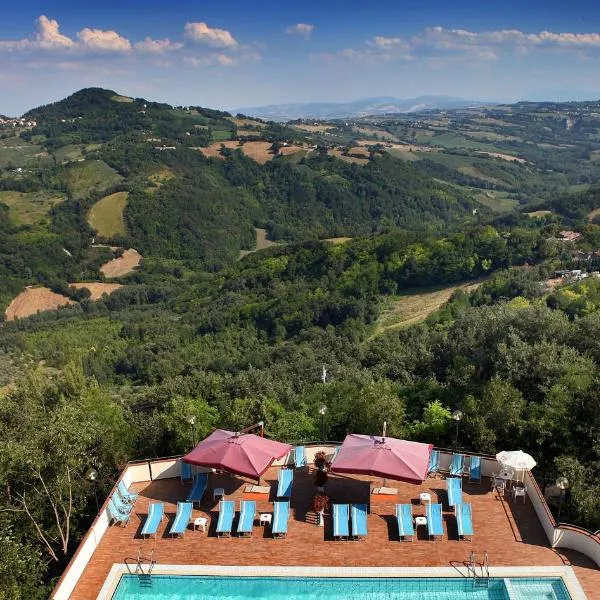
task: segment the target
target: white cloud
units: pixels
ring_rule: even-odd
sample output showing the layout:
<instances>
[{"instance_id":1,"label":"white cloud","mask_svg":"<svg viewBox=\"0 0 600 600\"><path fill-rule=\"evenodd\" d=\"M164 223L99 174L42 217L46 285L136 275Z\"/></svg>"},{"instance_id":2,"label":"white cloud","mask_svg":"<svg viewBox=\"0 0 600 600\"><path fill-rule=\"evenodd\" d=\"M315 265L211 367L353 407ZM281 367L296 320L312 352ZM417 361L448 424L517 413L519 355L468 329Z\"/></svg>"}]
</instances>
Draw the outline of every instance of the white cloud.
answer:
<instances>
[{"instance_id":1,"label":"white cloud","mask_svg":"<svg viewBox=\"0 0 600 600\"><path fill-rule=\"evenodd\" d=\"M48 49L57 48L71 48L74 44L72 39L64 35L59 32L59 25L57 21L49 18L42 14L36 21L36 32L34 38L40 48Z\"/></svg>"},{"instance_id":2,"label":"white cloud","mask_svg":"<svg viewBox=\"0 0 600 600\"><path fill-rule=\"evenodd\" d=\"M307 39L311 36L314 28L314 24L302 23L298 23L292 26L291 26L286 29L286 33L291 34L296 34L301 36Z\"/></svg>"},{"instance_id":3,"label":"white cloud","mask_svg":"<svg viewBox=\"0 0 600 600\"><path fill-rule=\"evenodd\" d=\"M129 40L121 36L117 32L110 30L103 30L97 29L85 28L77 33L77 37L84 48L94 51L107 52L127 52L131 50L132 46Z\"/></svg>"},{"instance_id":4,"label":"white cloud","mask_svg":"<svg viewBox=\"0 0 600 600\"><path fill-rule=\"evenodd\" d=\"M222 29L209 27L205 22L186 22L184 29L184 36L187 41L201 43L216 47L236 47L238 43L229 31Z\"/></svg>"},{"instance_id":5,"label":"white cloud","mask_svg":"<svg viewBox=\"0 0 600 600\"><path fill-rule=\"evenodd\" d=\"M409 43L405 40L401 38L397 37L392 37L376 36L371 40L366 43L368 44L377 46L381 48L398 48L409 49Z\"/></svg>"},{"instance_id":6,"label":"white cloud","mask_svg":"<svg viewBox=\"0 0 600 600\"><path fill-rule=\"evenodd\" d=\"M145 53L157 54L175 50L182 48L184 44L173 42L167 38L160 40L154 40L147 36L144 40L137 42L132 47L137 51Z\"/></svg>"}]
</instances>

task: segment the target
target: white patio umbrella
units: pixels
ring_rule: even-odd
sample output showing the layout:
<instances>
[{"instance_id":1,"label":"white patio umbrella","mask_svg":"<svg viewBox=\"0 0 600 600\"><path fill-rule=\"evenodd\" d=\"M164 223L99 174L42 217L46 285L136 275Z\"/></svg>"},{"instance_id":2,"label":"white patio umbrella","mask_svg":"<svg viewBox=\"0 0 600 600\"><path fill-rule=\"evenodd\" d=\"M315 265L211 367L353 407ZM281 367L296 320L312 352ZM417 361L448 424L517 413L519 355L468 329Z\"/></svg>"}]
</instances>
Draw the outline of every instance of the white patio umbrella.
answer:
<instances>
[{"instance_id":1,"label":"white patio umbrella","mask_svg":"<svg viewBox=\"0 0 600 600\"><path fill-rule=\"evenodd\" d=\"M537 463L530 455L520 450L515 451L502 451L495 456L497 460L503 467L517 471L523 471L532 469Z\"/></svg>"}]
</instances>

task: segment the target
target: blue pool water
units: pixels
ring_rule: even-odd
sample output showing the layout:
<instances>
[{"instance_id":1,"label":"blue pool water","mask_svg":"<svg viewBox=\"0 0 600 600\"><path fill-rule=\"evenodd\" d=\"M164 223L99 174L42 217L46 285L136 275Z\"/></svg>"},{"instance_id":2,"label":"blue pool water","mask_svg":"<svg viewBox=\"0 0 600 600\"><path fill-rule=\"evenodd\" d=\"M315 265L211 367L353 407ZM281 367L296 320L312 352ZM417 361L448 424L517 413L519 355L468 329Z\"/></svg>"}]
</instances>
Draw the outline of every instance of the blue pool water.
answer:
<instances>
[{"instance_id":1,"label":"blue pool water","mask_svg":"<svg viewBox=\"0 0 600 600\"><path fill-rule=\"evenodd\" d=\"M254 599L277 600L488 600L571 600L561 578L515 578L508 580L492 578L487 585L480 582L476 587L469 579L435 578L319 578L174 576L153 575L149 578L141 578L135 575L123 575L112 600L249 600Z\"/></svg>"}]
</instances>

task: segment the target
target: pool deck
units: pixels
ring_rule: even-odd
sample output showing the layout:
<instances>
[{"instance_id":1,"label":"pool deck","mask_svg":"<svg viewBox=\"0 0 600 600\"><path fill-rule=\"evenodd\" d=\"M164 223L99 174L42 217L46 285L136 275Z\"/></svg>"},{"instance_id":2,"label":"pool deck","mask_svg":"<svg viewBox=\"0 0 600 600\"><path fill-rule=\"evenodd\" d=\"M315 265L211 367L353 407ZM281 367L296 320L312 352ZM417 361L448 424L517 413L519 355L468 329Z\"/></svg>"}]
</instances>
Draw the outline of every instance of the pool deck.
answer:
<instances>
[{"instance_id":1,"label":"pool deck","mask_svg":"<svg viewBox=\"0 0 600 600\"><path fill-rule=\"evenodd\" d=\"M441 567L464 566L472 550L480 560L487 550L491 567L572 565L580 583L589 599L600 598L600 570L590 559L576 552L551 549L531 502L515 504L510 496L502 498L492 491L487 478L480 484L469 484L463 477L463 501L472 503L474 535L472 542L458 542L455 518L448 506L444 478L430 478L422 485L388 481L386 486L397 488L397 496L371 501L367 537L360 541L334 541L332 537L332 519L326 516L325 527L317 526L310 505L314 489L312 467L295 471L287 538L274 540L268 527L259 526L257 517L252 538L216 538L215 528L218 515L218 501L213 503L213 488L223 487L228 499L235 500L237 511L247 481L233 476L216 474L210 476L201 510L194 510L192 519L201 516L209 517L208 533L193 530L191 521L184 538L172 538L167 532L174 518L177 501L185 500L191 484L181 484L179 479L165 479L137 484L132 488L141 493L127 527L112 526L105 534L71 595L71 600L88 600L96 598L114 563L136 562L139 550L146 557L153 551L157 564L202 565L245 565L348 567ZM444 535L442 541L429 541L425 527L418 527L418 540L400 543L395 517L395 504L412 502L414 516L425 515L425 507L417 503L421 492L430 492L433 501L443 503ZM369 477L330 475L325 491L333 502L370 503L370 488L381 485L381 480ZM146 517L149 502L164 502L166 517L160 525L156 539L141 539L140 532ZM271 485L270 501L257 499L257 512L272 512L272 501L276 492L278 468L272 468L263 476L262 485Z\"/></svg>"}]
</instances>

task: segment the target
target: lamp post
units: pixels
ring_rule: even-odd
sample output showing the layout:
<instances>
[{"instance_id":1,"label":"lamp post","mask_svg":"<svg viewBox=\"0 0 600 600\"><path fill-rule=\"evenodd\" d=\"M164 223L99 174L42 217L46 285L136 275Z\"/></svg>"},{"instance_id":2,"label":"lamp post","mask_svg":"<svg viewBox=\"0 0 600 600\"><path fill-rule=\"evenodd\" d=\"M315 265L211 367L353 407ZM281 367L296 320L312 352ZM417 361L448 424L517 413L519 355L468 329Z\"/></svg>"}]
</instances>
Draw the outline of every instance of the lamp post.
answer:
<instances>
[{"instance_id":1,"label":"lamp post","mask_svg":"<svg viewBox=\"0 0 600 600\"><path fill-rule=\"evenodd\" d=\"M85 479L92 483L94 491L95 502L96 504L97 512L99 511L99 507L97 494L96 483L98 476L98 471L93 467L89 467L85 474Z\"/></svg>"},{"instance_id":2,"label":"lamp post","mask_svg":"<svg viewBox=\"0 0 600 600\"><path fill-rule=\"evenodd\" d=\"M321 436L323 443L325 440L325 435L324 418L327 411L327 407L325 405L321 405L319 409L319 413L321 416Z\"/></svg>"},{"instance_id":3,"label":"lamp post","mask_svg":"<svg viewBox=\"0 0 600 600\"><path fill-rule=\"evenodd\" d=\"M459 428L459 424L463 416L463 413L459 410L457 409L453 411L452 415L452 419L455 421L456 425L455 437L454 448L456 451L458 448L458 440Z\"/></svg>"},{"instance_id":4,"label":"lamp post","mask_svg":"<svg viewBox=\"0 0 600 600\"><path fill-rule=\"evenodd\" d=\"M561 510L564 497L566 491L569 487L569 482L567 478L563 476L557 478L556 482L556 486L560 489L561 493L560 492L558 515L557 520L557 524L561 524L560 523Z\"/></svg>"},{"instance_id":5,"label":"lamp post","mask_svg":"<svg viewBox=\"0 0 600 600\"><path fill-rule=\"evenodd\" d=\"M191 415L187 418L187 422L190 424L192 431L192 445L195 446L196 444L195 437L195 427L196 417L195 415Z\"/></svg>"}]
</instances>

